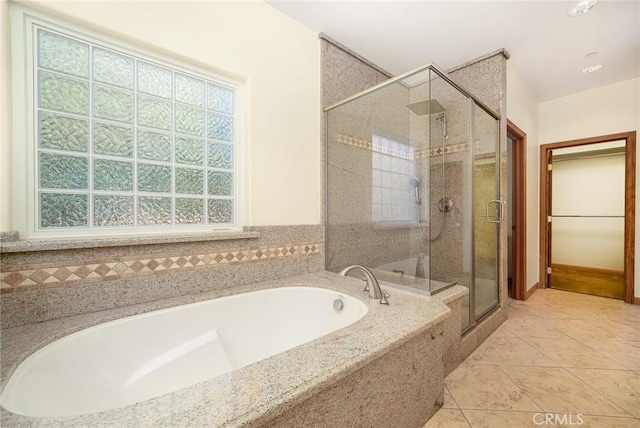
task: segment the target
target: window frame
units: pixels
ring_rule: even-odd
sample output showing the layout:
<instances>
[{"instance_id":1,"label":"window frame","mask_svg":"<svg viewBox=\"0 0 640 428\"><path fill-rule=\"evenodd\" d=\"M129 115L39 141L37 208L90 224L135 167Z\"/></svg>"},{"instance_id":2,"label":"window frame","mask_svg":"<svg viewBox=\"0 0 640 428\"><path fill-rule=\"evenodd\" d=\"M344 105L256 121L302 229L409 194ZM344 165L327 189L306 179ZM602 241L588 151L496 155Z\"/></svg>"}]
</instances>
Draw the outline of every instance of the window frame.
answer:
<instances>
[{"instance_id":1,"label":"window frame","mask_svg":"<svg viewBox=\"0 0 640 428\"><path fill-rule=\"evenodd\" d=\"M210 69L191 64L166 53L146 48L126 40L124 35L115 37L12 3L10 9L12 77L13 135L12 149L13 153L13 204L14 228L19 231L22 238L95 238L118 236L142 236L242 231L245 224L245 186L244 117L245 92L243 82L230 78ZM51 228L40 228L38 205L38 147L37 136L38 118L37 89L38 85L37 42L38 27L88 43L93 46L131 56L138 60L166 67L175 72L186 74L214 83L231 88L234 92L233 131L233 224L163 225L109 226L96 227L91 223L92 213L89 217L87 227ZM172 185L171 199L174 219L176 194ZM175 149L175 131L173 123L171 133L173 152ZM88 199L93 198L93 186L91 181L88 186ZM171 168L190 166L179 164L172 158ZM208 201L206 191L202 196L205 206ZM173 112L176 100L174 94L171 99ZM88 159L93 163L93 154L88 151ZM137 140L137 126L134 122L133 129ZM89 120L94 120L89 110ZM134 177L134 189L138 185ZM137 165L135 154L132 160Z\"/></svg>"}]
</instances>

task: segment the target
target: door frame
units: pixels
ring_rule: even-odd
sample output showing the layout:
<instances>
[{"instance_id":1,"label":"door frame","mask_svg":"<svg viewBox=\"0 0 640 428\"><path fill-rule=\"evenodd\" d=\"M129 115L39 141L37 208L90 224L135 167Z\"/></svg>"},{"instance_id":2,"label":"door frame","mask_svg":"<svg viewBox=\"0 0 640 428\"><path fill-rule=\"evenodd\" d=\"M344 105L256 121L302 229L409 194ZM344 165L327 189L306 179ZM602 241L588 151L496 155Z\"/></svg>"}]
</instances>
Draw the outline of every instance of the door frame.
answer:
<instances>
[{"instance_id":1,"label":"door frame","mask_svg":"<svg viewBox=\"0 0 640 428\"><path fill-rule=\"evenodd\" d=\"M510 166L512 170L512 201L509 201L512 206L512 219L514 229L512 231L512 251L511 256L513 259L514 273L512 286L513 294L511 297L517 300L526 300L528 296L526 282L527 269L526 238L527 223L526 218L526 160L527 142L526 133L509 120L507 120L507 134L508 138L514 141L512 148L512 165Z\"/></svg>"},{"instance_id":2,"label":"door frame","mask_svg":"<svg viewBox=\"0 0 640 428\"><path fill-rule=\"evenodd\" d=\"M549 288L547 269L550 264L550 228L548 220L550 213L550 201L551 193L548 169L548 163L551 156L551 150L555 149L615 141L625 140L625 196L624 253L624 302L634 304L634 267L635 245L635 198L636 176L636 131L627 132L541 145L540 150L540 275L539 288Z\"/></svg>"}]
</instances>

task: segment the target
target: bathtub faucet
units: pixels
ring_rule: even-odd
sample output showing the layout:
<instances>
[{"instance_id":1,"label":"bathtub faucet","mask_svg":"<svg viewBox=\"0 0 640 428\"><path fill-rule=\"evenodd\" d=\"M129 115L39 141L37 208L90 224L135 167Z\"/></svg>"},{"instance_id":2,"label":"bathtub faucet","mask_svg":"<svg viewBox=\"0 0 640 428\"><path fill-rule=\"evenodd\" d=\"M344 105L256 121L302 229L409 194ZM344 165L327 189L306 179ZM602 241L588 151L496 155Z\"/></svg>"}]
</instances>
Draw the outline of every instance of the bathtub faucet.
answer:
<instances>
[{"instance_id":1,"label":"bathtub faucet","mask_svg":"<svg viewBox=\"0 0 640 428\"><path fill-rule=\"evenodd\" d=\"M349 272L353 270L357 270L361 271L363 275L362 280L366 281L366 285L364 290L369 292L369 297L373 299L380 299L380 304L389 304L388 299L389 295L386 291L382 291L379 284L377 280L371 271L365 267L360 265L352 265L339 272L339 275L343 276L347 276Z\"/></svg>"}]
</instances>

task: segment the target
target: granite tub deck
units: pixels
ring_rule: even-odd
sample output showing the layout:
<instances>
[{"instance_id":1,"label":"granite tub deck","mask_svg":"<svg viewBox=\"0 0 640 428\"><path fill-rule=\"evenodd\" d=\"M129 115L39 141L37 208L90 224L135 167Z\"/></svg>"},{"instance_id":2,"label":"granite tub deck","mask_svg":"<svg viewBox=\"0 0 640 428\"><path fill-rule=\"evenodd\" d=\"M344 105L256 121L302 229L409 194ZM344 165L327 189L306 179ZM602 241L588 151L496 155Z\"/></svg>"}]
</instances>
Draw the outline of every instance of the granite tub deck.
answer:
<instances>
[{"instance_id":1,"label":"granite tub deck","mask_svg":"<svg viewBox=\"0 0 640 428\"><path fill-rule=\"evenodd\" d=\"M1 423L3 427L25 426L94 427L135 426L188 426L235 427L285 426L301 422L304 426L341 427L346 425L385 426L421 427L443 403L443 357L445 346L445 324L452 312L442 300L391 289L390 306L381 305L362 291L362 281L352 278L344 278L330 272L320 272L280 280L259 283L234 289L164 300L2 330L1 367L1 383L3 387L18 364L36 350L57 339L84 328L127 316L237 293L281 286L317 286L349 294L359 298L369 306L368 315L352 325L262 361L181 390L130 406L89 415L54 418L32 418L11 413L2 408ZM462 286L450 291L452 298L460 298L467 292Z\"/></svg>"}]
</instances>

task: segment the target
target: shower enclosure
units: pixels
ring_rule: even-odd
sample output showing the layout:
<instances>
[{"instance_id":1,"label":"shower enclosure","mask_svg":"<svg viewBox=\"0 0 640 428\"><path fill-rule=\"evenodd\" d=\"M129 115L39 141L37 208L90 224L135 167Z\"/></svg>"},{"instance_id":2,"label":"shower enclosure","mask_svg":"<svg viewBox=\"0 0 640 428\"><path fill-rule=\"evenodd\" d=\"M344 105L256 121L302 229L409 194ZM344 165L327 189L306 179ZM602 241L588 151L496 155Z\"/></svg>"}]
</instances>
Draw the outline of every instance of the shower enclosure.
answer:
<instances>
[{"instance_id":1,"label":"shower enclosure","mask_svg":"<svg viewBox=\"0 0 640 428\"><path fill-rule=\"evenodd\" d=\"M499 225L503 217L503 205L499 198L499 117L453 81L435 65L431 64L385 82L326 108L326 264L327 270L338 271L351 264L360 264L371 268L381 284L430 295L457 283L470 290L463 304L463 330L469 328L499 304L498 278Z\"/></svg>"}]
</instances>

